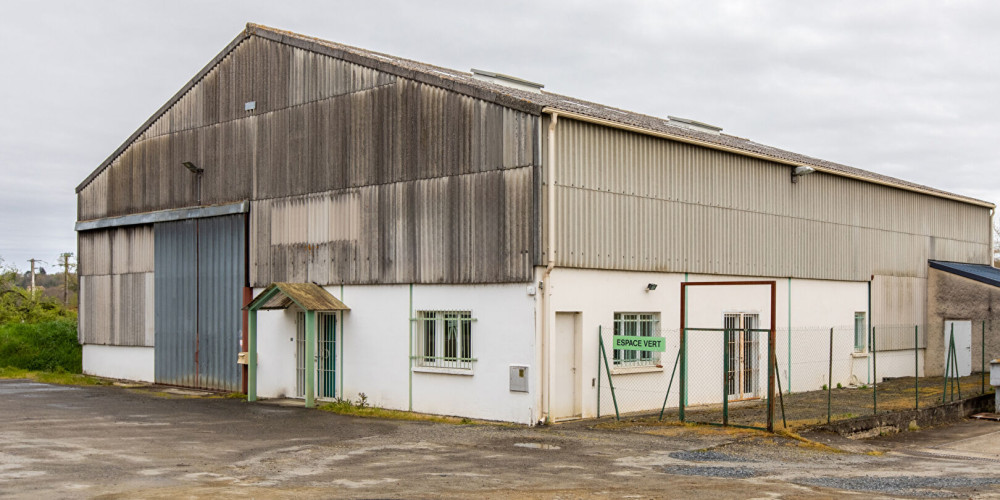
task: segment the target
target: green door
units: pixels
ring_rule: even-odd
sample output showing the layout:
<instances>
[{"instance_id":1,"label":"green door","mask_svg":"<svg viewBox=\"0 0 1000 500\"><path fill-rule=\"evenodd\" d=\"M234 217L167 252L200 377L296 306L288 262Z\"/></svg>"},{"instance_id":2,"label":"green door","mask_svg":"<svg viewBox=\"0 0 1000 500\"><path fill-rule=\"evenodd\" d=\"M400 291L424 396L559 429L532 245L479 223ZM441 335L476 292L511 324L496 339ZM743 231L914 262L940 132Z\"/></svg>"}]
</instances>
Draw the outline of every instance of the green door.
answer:
<instances>
[{"instance_id":1,"label":"green door","mask_svg":"<svg viewBox=\"0 0 1000 500\"><path fill-rule=\"evenodd\" d=\"M335 371L336 363L336 314L320 314L319 329L317 340L317 376L318 382L317 386L318 398L336 398L335 387L336 375Z\"/></svg>"}]
</instances>

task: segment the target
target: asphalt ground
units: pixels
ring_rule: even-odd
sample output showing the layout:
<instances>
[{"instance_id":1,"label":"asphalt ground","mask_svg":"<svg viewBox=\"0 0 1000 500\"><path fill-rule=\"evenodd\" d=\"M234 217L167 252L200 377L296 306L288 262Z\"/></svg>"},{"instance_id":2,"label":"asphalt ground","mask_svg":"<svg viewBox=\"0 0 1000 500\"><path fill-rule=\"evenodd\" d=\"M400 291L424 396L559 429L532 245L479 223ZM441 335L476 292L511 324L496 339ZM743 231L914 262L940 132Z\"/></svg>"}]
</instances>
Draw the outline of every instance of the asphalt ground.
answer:
<instances>
[{"instance_id":1,"label":"asphalt ground","mask_svg":"<svg viewBox=\"0 0 1000 500\"><path fill-rule=\"evenodd\" d=\"M869 441L851 441L829 434L806 435L810 442L752 431L701 426L655 425L595 426L586 422L533 428L490 424L465 425L368 419L218 397L164 393L159 389L54 386L23 380L0 380L0 498L565 498L833 498L952 497L1000 498L1000 423L976 420Z\"/></svg>"}]
</instances>

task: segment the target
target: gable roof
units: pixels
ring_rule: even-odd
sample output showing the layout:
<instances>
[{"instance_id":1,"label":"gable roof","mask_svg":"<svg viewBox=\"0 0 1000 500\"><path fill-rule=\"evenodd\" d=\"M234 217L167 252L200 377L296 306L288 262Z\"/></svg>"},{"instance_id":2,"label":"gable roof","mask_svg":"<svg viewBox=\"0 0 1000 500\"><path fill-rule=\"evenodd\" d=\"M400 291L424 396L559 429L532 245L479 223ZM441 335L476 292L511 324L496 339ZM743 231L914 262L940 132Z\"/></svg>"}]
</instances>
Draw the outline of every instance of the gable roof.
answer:
<instances>
[{"instance_id":1,"label":"gable roof","mask_svg":"<svg viewBox=\"0 0 1000 500\"><path fill-rule=\"evenodd\" d=\"M245 30L236 38L149 119L75 189L78 193L98 175L151 125L245 39L254 36L343 60L397 76L425 83L532 114L555 113L571 118L642 133L790 165L809 165L818 171L991 208L992 203L860 169L780 149L728 134L704 132L678 125L676 120L664 119L549 92L532 92L477 79L470 73L436 66L248 22Z\"/></svg>"},{"instance_id":2,"label":"gable roof","mask_svg":"<svg viewBox=\"0 0 1000 500\"><path fill-rule=\"evenodd\" d=\"M285 309L291 306L296 305L306 311L315 311L328 312L346 310L351 309L323 288L313 283L295 283L275 282L266 287L259 295L243 308L249 310L270 309Z\"/></svg>"},{"instance_id":3,"label":"gable roof","mask_svg":"<svg viewBox=\"0 0 1000 500\"><path fill-rule=\"evenodd\" d=\"M939 261L929 260L929 266L933 268L997 287L1000 287L1000 269L988 265Z\"/></svg>"}]
</instances>

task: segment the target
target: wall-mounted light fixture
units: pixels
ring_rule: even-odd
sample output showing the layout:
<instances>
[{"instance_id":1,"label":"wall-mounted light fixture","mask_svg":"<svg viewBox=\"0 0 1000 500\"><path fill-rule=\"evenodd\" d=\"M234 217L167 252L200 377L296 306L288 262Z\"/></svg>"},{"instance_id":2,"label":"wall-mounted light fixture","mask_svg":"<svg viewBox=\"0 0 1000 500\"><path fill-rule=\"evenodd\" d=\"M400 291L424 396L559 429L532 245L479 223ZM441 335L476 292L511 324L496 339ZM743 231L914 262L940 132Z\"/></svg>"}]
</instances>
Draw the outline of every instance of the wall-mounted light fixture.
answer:
<instances>
[{"instance_id":1,"label":"wall-mounted light fixture","mask_svg":"<svg viewBox=\"0 0 1000 500\"><path fill-rule=\"evenodd\" d=\"M655 283L649 283L648 285L647 283L646 290L647 292L651 291L656 290L658 285Z\"/></svg>"},{"instance_id":2,"label":"wall-mounted light fixture","mask_svg":"<svg viewBox=\"0 0 1000 500\"><path fill-rule=\"evenodd\" d=\"M182 162L182 165L186 168L193 173L198 174L202 174L205 170L197 166L191 162Z\"/></svg>"},{"instance_id":3,"label":"wall-mounted light fixture","mask_svg":"<svg viewBox=\"0 0 1000 500\"><path fill-rule=\"evenodd\" d=\"M202 198L202 176L204 169L197 166L193 163L188 161L186 161L181 164L191 172L196 175L197 203L200 207Z\"/></svg>"},{"instance_id":4,"label":"wall-mounted light fixture","mask_svg":"<svg viewBox=\"0 0 1000 500\"><path fill-rule=\"evenodd\" d=\"M814 168L807 166L799 166L792 169L791 174L791 183L797 183L799 177L813 173L815 170Z\"/></svg>"}]
</instances>

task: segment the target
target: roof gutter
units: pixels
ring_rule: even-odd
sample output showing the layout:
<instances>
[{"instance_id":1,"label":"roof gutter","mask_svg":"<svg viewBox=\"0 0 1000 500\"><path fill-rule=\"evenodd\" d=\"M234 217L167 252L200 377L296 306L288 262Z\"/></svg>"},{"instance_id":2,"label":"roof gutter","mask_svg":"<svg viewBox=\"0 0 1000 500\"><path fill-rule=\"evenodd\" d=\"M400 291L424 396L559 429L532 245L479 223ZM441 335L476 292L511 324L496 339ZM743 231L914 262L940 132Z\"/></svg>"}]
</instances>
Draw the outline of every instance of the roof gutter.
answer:
<instances>
[{"instance_id":1,"label":"roof gutter","mask_svg":"<svg viewBox=\"0 0 1000 500\"><path fill-rule=\"evenodd\" d=\"M544 107L541 113L558 114L566 118L592 123L618 129L671 140L777 163L793 166L801 166L804 162L797 162L743 150L688 137L661 132L604 119L594 117L550 107ZM818 172L909 191L993 209L995 205L988 202L893 183L835 170L810 163L809 166L814 168Z\"/></svg>"}]
</instances>

